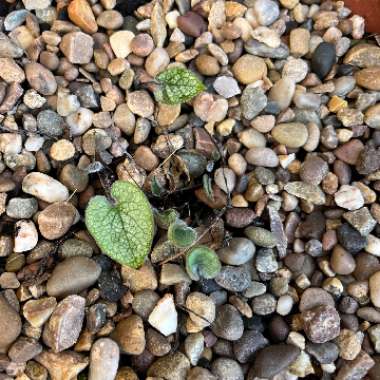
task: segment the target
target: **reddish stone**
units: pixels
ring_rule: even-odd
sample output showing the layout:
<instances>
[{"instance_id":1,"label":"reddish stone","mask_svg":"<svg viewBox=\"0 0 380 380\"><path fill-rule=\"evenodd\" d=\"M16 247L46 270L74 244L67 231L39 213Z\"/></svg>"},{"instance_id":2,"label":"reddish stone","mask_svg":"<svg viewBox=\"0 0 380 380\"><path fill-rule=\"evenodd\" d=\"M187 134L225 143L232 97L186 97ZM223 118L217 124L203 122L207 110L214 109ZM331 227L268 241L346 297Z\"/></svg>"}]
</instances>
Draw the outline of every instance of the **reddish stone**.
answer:
<instances>
[{"instance_id":1,"label":"reddish stone","mask_svg":"<svg viewBox=\"0 0 380 380\"><path fill-rule=\"evenodd\" d=\"M380 25L379 21L380 17L380 0L345 0L345 5L352 10L354 14L360 15L364 17L366 22L366 31L372 33L380 33Z\"/></svg>"}]
</instances>

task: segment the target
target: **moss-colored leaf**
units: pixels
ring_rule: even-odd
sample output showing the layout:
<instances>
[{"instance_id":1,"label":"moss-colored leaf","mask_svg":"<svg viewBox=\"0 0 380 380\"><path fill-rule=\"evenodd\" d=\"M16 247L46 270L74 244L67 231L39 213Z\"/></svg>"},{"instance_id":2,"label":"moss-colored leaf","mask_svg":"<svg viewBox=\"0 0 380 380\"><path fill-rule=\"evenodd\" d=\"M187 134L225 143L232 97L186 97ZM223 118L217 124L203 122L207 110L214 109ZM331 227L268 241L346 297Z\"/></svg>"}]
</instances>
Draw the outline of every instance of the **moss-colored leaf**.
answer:
<instances>
[{"instance_id":1,"label":"moss-colored leaf","mask_svg":"<svg viewBox=\"0 0 380 380\"><path fill-rule=\"evenodd\" d=\"M152 210L149 202L145 195L133 182L117 181L112 184L111 194L115 201L115 204L111 204L105 196L96 196L91 199L86 210L85 217L86 225L89 231L103 252L120 264L136 268L142 265L151 248L154 231L154 222Z\"/></svg>"},{"instance_id":2,"label":"moss-colored leaf","mask_svg":"<svg viewBox=\"0 0 380 380\"><path fill-rule=\"evenodd\" d=\"M172 223L179 217L179 213L174 209L170 208L161 212L157 210L154 211L154 215L156 223L159 227L167 230Z\"/></svg>"},{"instance_id":3,"label":"moss-colored leaf","mask_svg":"<svg viewBox=\"0 0 380 380\"><path fill-rule=\"evenodd\" d=\"M197 237L197 234L195 230L187 225L186 223L181 220L177 220L169 226L168 233L168 238L176 247L183 248L191 246L195 241Z\"/></svg>"},{"instance_id":4,"label":"moss-colored leaf","mask_svg":"<svg viewBox=\"0 0 380 380\"><path fill-rule=\"evenodd\" d=\"M204 90L205 90L204 84L200 81L196 75L189 70L178 67L174 67L166 70L159 74L156 78L160 84L160 88L155 94L158 101L169 104L176 104L185 102L190 100Z\"/></svg>"},{"instance_id":5,"label":"moss-colored leaf","mask_svg":"<svg viewBox=\"0 0 380 380\"><path fill-rule=\"evenodd\" d=\"M210 279L215 278L221 269L221 264L219 259L216 253L211 249L205 246L196 246L191 249L187 254L186 259L186 268L187 272L191 279L197 281L202 278L206 279Z\"/></svg>"}]
</instances>

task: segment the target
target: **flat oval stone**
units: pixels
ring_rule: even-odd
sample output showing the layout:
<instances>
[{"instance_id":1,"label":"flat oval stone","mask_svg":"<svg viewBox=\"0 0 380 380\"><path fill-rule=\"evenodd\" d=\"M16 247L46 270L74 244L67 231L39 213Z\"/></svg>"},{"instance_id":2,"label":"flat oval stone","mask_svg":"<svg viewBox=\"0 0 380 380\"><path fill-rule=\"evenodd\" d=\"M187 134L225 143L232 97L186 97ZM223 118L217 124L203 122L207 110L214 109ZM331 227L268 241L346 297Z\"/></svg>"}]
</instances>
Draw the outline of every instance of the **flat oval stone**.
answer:
<instances>
[{"instance_id":1,"label":"flat oval stone","mask_svg":"<svg viewBox=\"0 0 380 380\"><path fill-rule=\"evenodd\" d=\"M336 61L336 49L334 44L326 42L322 42L315 50L312 57L311 64L312 71L317 74L320 79L324 79L331 70Z\"/></svg>"},{"instance_id":2,"label":"flat oval stone","mask_svg":"<svg viewBox=\"0 0 380 380\"><path fill-rule=\"evenodd\" d=\"M33 195L37 198L49 203L64 201L68 199L69 195L67 188L58 181L51 177L43 173L37 172L32 172L24 177L22 184L22 189L25 193Z\"/></svg>"},{"instance_id":3,"label":"flat oval stone","mask_svg":"<svg viewBox=\"0 0 380 380\"><path fill-rule=\"evenodd\" d=\"M57 265L47 283L47 293L51 296L60 297L81 292L95 283L99 277L101 272L101 267L93 260L89 258L80 256L72 257L66 259Z\"/></svg>"},{"instance_id":4,"label":"flat oval stone","mask_svg":"<svg viewBox=\"0 0 380 380\"><path fill-rule=\"evenodd\" d=\"M375 66L380 66L380 47L373 45L365 43L360 43L349 50L346 54L344 59L344 63L360 67L361 68L365 68Z\"/></svg>"},{"instance_id":5,"label":"flat oval stone","mask_svg":"<svg viewBox=\"0 0 380 380\"><path fill-rule=\"evenodd\" d=\"M253 147L255 148L250 148L245 155L246 161L252 165L267 167L277 167L279 163L279 160L276 154L272 149L264 147Z\"/></svg>"},{"instance_id":6,"label":"flat oval stone","mask_svg":"<svg viewBox=\"0 0 380 380\"><path fill-rule=\"evenodd\" d=\"M365 88L369 90L378 91L380 91L380 66L376 66L374 67L366 68L356 73L355 77L358 85Z\"/></svg>"},{"instance_id":7,"label":"flat oval stone","mask_svg":"<svg viewBox=\"0 0 380 380\"><path fill-rule=\"evenodd\" d=\"M298 148L304 145L308 138L308 133L307 129L305 125L301 123L285 123L276 125L272 130L271 133L273 137L277 142L286 146L290 148Z\"/></svg>"}]
</instances>

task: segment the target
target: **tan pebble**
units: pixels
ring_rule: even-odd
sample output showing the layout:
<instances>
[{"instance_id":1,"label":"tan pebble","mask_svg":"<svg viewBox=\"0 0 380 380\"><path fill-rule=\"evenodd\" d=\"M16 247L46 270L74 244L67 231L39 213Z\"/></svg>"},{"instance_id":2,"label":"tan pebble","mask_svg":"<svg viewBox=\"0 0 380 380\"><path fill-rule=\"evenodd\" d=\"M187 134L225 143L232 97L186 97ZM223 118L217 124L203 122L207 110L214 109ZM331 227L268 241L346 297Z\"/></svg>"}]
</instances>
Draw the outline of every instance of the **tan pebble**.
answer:
<instances>
[{"instance_id":1,"label":"tan pebble","mask_svg":"<svg viewBox=\"0 0 380 380\"><path fill-rule=\"evenodd\" d=\"M149 117L153 114L154 110L154 105L153 101L148 92L141 90L140 90L129 93L127 96L127 102L128 106L132 113L136 114L142 117Z\"/></svg>"},{"instance_id":2,"label":"tan pebble","mask_svg":"<svg viewBox=\"0 0 380 380\"><path fill-rule=\"evenodd\" d=\"M138 56L143 57L145 57L149 55L152 51L154 47L154 43L152 38L149 34L145 33L141 33L143 34L139 34L133 38L130 45L132 52Z\"/></svg>"},{"instance_id":3,"label":"tan pebble","mask_svg":"<svg viewBox=\"0 0 380 380\"><path fill-rule=\"evenodd\" d=\"M69 140L63 139L56 141L51 147L50 150L50 156L55 160L59 161L63 161L71 159L75 154L75 147Z\"/></svg>"},{"instance_id":4,"label":"tan pebble","mask_svg":"<svg viewBox=\"0 0 380 380\"><path fill-rule=\"evenodd\" d=\"M170 61L170 58L167 52L164 48L155 48L147 58L145 62L145 68L148 74L154 77L166 69Z\"/></svg>"},{"instance_id":5,"label":"tan pebble","mask_svg":"<svg viewBox=\"0 0 380 380\"><path fill-rule=\"evenodd\" d=\"M132 50L131 45L133 39L134 39L135 35L133 32L126 30L122 30L124 31L118 31L114 33L110 36L110 43L113 51L117 58L125 58L130 54Z\"/></svg>"},{"instance_id":6,"label":"tan pebble","mask_svg":"<svg viewBox=\"0 0 380 380\"><path fill-rule=\"evenodd\" d=\"M148 171L151 171L157 167L159 163L159 159L158 158L152 151L149 147L145 146L139 146L136 150L134 155L134 159L137 165Z\"/></svg>"},{"instance_id":7,"label":"tan pebble","mask_svg":"<svg viewBox=\"0 0 380 380\"><path fill-rule=\"evenodd\" d=\"M67 6L68 15L71 21L78 26L85 32L90 34L97 33L98 27L93 13L91 7L87 1L88 0L74 0L70 2L68 8Z\"/></svg>"},{"instance_id":8,"label":"tan pebble","mask_svg":"<svg viewBox=\"0 0 380 380\"><path fill-rule=\"evenodd\" d=\"M206 54L200 54L195 60L195 64L199 72L204 75L209 76L214 76L218 74L220 70L220 67L218 62L216 58Z\"/></svg>"},{"instance_id":9,"label":"tan pebble","mask_svg":"<svg viewBox=\"0 0 380 380\"><path fill-rule=\"evenodd\" d=\"M74 222L76 215L77 211L74 206L67 202L58 202L50 205L38 214L38 218L37 219L40 232L42 236L49 240L54 240L59 238L63 236L70 228Z\"/></svg>"},{"instance_id":10,"label":"tan pebble","mask_svg":"<svg viewBox=\"0 0 380 380\"><path fill-rule=\"evenodd\" d=\"M238 59L233 66L232 70L236 78L240 83L245 84L249 84L261 79L267 74L267 67L263 59L249 54L245 54Z\"/></svg>"}]
</instances>

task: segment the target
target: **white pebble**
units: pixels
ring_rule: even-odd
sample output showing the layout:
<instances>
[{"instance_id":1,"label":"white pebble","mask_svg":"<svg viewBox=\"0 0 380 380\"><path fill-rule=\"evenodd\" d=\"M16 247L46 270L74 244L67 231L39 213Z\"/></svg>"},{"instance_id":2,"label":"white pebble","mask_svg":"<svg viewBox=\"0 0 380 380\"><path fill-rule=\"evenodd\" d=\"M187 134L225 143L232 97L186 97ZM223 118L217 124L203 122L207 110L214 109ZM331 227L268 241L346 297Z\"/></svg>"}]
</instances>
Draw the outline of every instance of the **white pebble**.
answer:
<instances>
[{"instance_id":1,"label":"white pebble","mask_svg":"<svg viewBox=\"0 0 380 380\"><path fill-rule=\"evenodd\" d=\"M364 206L364 199L360 190L353 186L347 185L343 185L338 192L336 192L334 196L335 202L338 206L348 210L356 210Z\"/></svg>"},{"instance_id":2,"label":"white pebble","mask_svg":"<svg viewBox=\"0 0 380 380\"><path fill-rule=\"evenodd\" d=\"M37 245L38 241L38 233L35 225L32 220L23 220L16 222L15 227L16 231L14 241L14 252L23 252L28 251L32 249Z\"/></svg>"}]
</instances>

